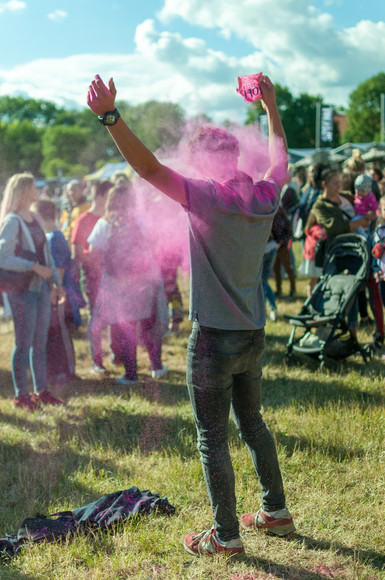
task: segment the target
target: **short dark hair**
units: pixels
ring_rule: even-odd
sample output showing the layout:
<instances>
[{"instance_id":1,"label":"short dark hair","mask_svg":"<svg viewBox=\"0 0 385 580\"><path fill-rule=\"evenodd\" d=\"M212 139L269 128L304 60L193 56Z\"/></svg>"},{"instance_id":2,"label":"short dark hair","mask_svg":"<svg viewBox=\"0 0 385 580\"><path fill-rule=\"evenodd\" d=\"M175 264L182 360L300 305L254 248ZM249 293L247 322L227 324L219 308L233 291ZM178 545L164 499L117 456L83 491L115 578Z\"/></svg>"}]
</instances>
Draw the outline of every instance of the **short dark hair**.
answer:
<instances>
[{"instance_id":1,"label":"short dark hair","mask_svg":"<svg viewBox=\"0 0 385 580\"><path fill-rule=\"evenodd\" d=\"M342 171L338 168L332 167L333 168L328 167L321 172L321 183L325 182L326 184L336 175L340 175Z\"/></svg>"},{"instance_id":2,"label":"short dark hair","mask_svg":"<svg viewBox=\"0 0 385 580\"><path fill-rule=\"evenodd\" d=\"M102 196L104 197L113 186L112 182L106 179L104 179L92 183L91 188L91 189L92 194L91 194L93 201L98 196Z\"/></svg>"},{"instance_id":3,"label":"short dark hair","mask_svg":"<svg viewBox=\"0 0 385 580\"><path fill-rule=\"evenodd\" d=\"M227 151L239 154L239 143L236 137L224 129L212 126L213 125L205 125L198 128L197 130L188 142L189 149L193 153L200 151L204 151L217 153Z\"/></svg>"},{"instance_id":4,"label":"short dark hair","mask_svg":"<svg viewBox=\"0 0 385 580\"><path fill-rule=\"evenodd\" d=\"M57 211L56 204L50 198L46 197L42 197L37 201L36 206L36 210L39 215L45 220L55 220Z\"/></svg>"},{"instance_id":5,"label":"short dark hair","mask_svg":"<svg viewBox=\"0 0 385 580\"><path fill-rule=\"evenodd\" d=\"M376 166L372 168L372 170L373 174L377 175L378 179L378 181L380 181L384 178L384 174L382 170L378 167Z\"/></svg>"}]
</instances>

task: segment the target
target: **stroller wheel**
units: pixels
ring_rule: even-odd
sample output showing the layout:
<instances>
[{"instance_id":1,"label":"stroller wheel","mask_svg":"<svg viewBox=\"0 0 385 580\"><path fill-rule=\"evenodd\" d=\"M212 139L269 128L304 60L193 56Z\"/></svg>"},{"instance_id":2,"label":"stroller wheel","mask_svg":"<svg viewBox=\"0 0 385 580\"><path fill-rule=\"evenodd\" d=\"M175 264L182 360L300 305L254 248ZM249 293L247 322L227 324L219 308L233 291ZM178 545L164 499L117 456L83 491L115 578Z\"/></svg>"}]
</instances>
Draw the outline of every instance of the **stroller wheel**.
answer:
<instances>
[{"instance_id":1,"label":"stroller wheel","mask_svg":"<svg viewBox=\"0 0 385 580\"><path fill-rule=\"evenodd\" d=\"M319 365L319 370L321 373L325 373L325 372L330 370L331 367L324 361L326 360L322 360Z\"/></svg>"},{"instance_id":2,"label":"stroller wheel","mask_svg":"<svg viewBox=\"0 0 385 580\"><path fill-rule=\"evenodd\" d=\"M365 360L364 362L367 362L367 359L372 360L374 357L374 346L371 344L366 344L361 347L362 349L362 353Z\"/></svg>"},{"instance_id":3,"label":"stroller wheel","mask_svg":"<svg viewBox=\"0 0 385 580\"><path fill-rule=\"evenodd\" d=\"M284 357L283 361L285 366L288 368L293 367L299 365L301 361L300 361L299 357L296 356L292 354L285 354Z\"/></svg>"},{"instance_id":4,"label":"stroller wheel","mask_svg":"<svg viewBox=\"0 0 385 580\"><path fill-rule=\"evenodd\" d=\"M328 371L332 372L337 370L338 366L337 361L330 357L324 356L324 357L320 362L319 367L319 371L322 373Z\"/></svg>"}]
</instances>

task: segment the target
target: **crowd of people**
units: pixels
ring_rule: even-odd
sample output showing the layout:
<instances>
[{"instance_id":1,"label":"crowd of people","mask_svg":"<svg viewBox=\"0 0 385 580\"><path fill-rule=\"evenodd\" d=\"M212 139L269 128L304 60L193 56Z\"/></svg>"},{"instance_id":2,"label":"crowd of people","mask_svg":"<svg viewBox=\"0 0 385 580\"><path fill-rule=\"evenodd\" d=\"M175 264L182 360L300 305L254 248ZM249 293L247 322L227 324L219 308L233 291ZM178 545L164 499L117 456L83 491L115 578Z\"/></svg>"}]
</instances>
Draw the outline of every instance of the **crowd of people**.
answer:
<instances>
[{"instance_id":1,"label":"crowd of people","mask_svg":"<svg viewBox=\"0 0 385 580\"><path fill-rule=\"evenodd\" d=\"M182 206L188 218L190 253L190 319L193 323L187 350L187 388L192 407L204 477L213 513L213 525L205 531L186 534L183 544L188 553L199 556L223 552L232 557L245 553L238 529L265 530L282 537L296 530L286 500L275 444L261 414L261 382L267 300L271 321L278 319L277 301L282 299L283 269L290 280L289 298L296 298L296 269L292 243L298 239L303 246L303 273L309 277L309 293L322 271L315 263L315 243L324 235L327 244L340 233L356 231L366 237L373 256L372 273L365 291L350 319L351 332L356 330L358 308L364 321L366 301L371 304L377 326L375 341L381 346L384 338L383 303L385 296L385 209L382 172L374 167L371 177L355 157L355 167L348 165L343 169L313 165L307 170L294 168L289 182L286 139L275 100L275 89L268 77L260 75L261 102L268 119L270 164L262 179L254 183L251 177L238 169L239 141L225 129L201 127L189 144L192 162L208 179L187 178L160 162L131 131L115 107L116 88L111 78L107 87L97 75L90 85L87 102L116 143L123 156L143 180ZM125 367L123 376L116 381L122 386L138 383L136 353L138 336L148 351L153 379L163 377L168 371L162 363L162 337L167 327L176 330L182 316L181 296L176 284L176 271L180 262L176 251L168 263L156 256L144 224L138 219L132 185L124 175L92 184L88 196L79 182L71 181L67 188L69 206L60 212L52 200L39 197L32 174L17 174L10 179L4 192L0 216L0 268L33 273L27 290L8 294L15 328L15 342L12 358L12 375L15 391L14 406L35 409L38 404L64 404L49 391L49 382L66 382L75 376L75 359L70 332L80 324L86 297L90 314L88 333L93 374L104 376L109 373L103 363L102 332L108 327L112 361ZM229 411L249 451L262 491L262 507L238 517L236 511L235 480L228 445ZM33 379L33 395L27 393L28 365ZM275 271L276 293L270 288L270 272ZM176 315L169 321L167 303L171 303ZM19 252L21 246L32 253L27 259Z\"/></svg>"},{"instance_id":2,"label":"crowd of people","mask_svg":"<svg viewBox=\"0 0 385 580\"><path fill-rule=\"evenodd\" d=\"M293 242L300 243L302 259L297 272L309 278L307 292L309 297L322 272L322 262L317 259L316 254L320 240L324 240L323 253L327 252L330 242L338 235L351 232L358 233L366 238L371 259L371 265L367 286L359 294L358 299L349 316L349 328L352 335L356 336L358 324L375 327L373 342L375 347L382 347L384 340L384 302L385 283L382 274L385 270L380 250L372 254L373 245L384 242L384 227L385 181L382 169L374 164L366 165L359 151L354 149L352 157L346 160L342 165L324 164L311 164L307 169L303 166L291 167L291 181L283 187L281 194L281 205L274 218L271 234L265 251L264 262L263 282L270 319L274 322L279 315L277 300L282 298L282 274L286 271L290 286L288 298L295 297L296 266L293 251ZM273 271L276 287L275 293L268 282ZM372 312L373 318L369 315L368 305Z\"/></svg>"},{"instance_id":3,"label":"crowd of people","mask_svg":"<svg viewBox=\"0 0 385 580\"><path fill-rule=\"evenodd\" d=\"M6 185L1 207L0 246L0 267L10 271L30 272L30 279L24 291L8 291L2 302L8 302L14 323L15 341L11 362L14 391L13 406L35 410L39 404L65 404L51 392L75 379L76 358L72 336L82 323L86 313L92 374L105 376L109 374L103 363L102 339L104 329L108 331L111 363L124 366L125 373L116 381L123 386L137 383L136 354L138 340L145 345L149 354L152 378L159 379L167 373L167 368L162 363L162 338L169 328L175 332L179 326L173 315L168 321L169 309L165 289L165 283L172 296L181 295L177 286L177 264L169 265L168 275L163 279L161 266L158 262L147 238L145 229L136 217L133 187L125 174L115 174L111 181L104 180L91 183L89 189L79 181L72 180L68 183L65 197L59 201L38 193L33 175L26 173L13 175ZM32 374L33 394L28 393L28 368ZM173 277L174 289L170 283L170 270L173 266L175 271ZM177 320L181 322L181 305Z\"/></svg>"}]
</instances>

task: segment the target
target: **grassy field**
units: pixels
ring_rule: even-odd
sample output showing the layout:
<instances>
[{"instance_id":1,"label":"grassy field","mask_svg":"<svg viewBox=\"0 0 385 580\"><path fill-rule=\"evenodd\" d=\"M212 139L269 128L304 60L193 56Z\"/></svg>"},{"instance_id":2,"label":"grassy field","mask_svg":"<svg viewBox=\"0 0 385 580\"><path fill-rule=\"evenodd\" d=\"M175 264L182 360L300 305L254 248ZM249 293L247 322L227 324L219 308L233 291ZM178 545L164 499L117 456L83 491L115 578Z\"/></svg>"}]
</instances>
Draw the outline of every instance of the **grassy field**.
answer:
<instances>
[{"instance_id":1,"label":"grassy field","mask_svg":"<svg viewBox=\"0 0 385 580\"><path fill-rule=\"evenodd\" d=\"M150 379L147 353L139 350L140 385L129 390L114 383L122 371L106 364L111 371L111 379L96 379L91 376L87 343L84 329L75 337L79 380L61 391L67 402L66 408L47 407L34 413L12 408L11 399L13 391L10 370L12 333L0 336L1 369L0 374L0 493L1 501L0 536L16 531L25 517L78 507L108 493L134 486L164 495L177 510L173 516L154 515L130 521L110 531L79 535L65 543L35 544L9 564L0 564L0 579L44 579L213 579L249 580L266 579L385 579L385 541L384 537L385 493L385 405L384 364L378 355L366 366L358 355L348 358L337 372L320 372L313 361L305 359L302 365L286 369L283 365L283 356L291 327L280 317L277 322L267 324L267 345L264 372L263 415L276 440L288 504L295 519L298 532L287 538L278 538L255 532L242 534L248 558L237 563L218 556L211 559L195 559L184 552L182 542L185 533L211 527L211 515L197 451L195 431L185 385L185 356L190 324L185 320L180 335L166 337L164 347L164 362L171 370L165 381L157 382ZM239 513L257 510L260 500L259 487L247 452L231 423L230 444L236 476ZM280 300L279 312L298 312L304 298L305 281L299 281L299 299L294 301ZM360 330L360 340L369 342L372 334Z\"/></svg>"}]
</instances>

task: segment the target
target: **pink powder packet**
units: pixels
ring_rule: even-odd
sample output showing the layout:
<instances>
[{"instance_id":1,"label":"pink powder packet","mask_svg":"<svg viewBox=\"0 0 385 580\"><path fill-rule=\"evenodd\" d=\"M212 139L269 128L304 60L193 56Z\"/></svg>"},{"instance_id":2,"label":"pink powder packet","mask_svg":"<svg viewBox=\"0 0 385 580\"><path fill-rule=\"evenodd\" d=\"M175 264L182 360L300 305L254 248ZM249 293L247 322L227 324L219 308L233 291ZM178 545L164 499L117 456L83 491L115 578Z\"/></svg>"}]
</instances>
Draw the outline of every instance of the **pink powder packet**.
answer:
<instances>
[{"instance_id":1,"label":"pink powder packet","mask_svg":"<svg viewBox=\"0 0 385 580\"><path fill-rule=\"evenodd\" d=\"M262 73L257 73L257 74L238 77L239 86L236 90L243 97L245 101L250 103L261 99L262 95L259 84L259 79L262 75Z\"/></svg>"}]
</instances>

